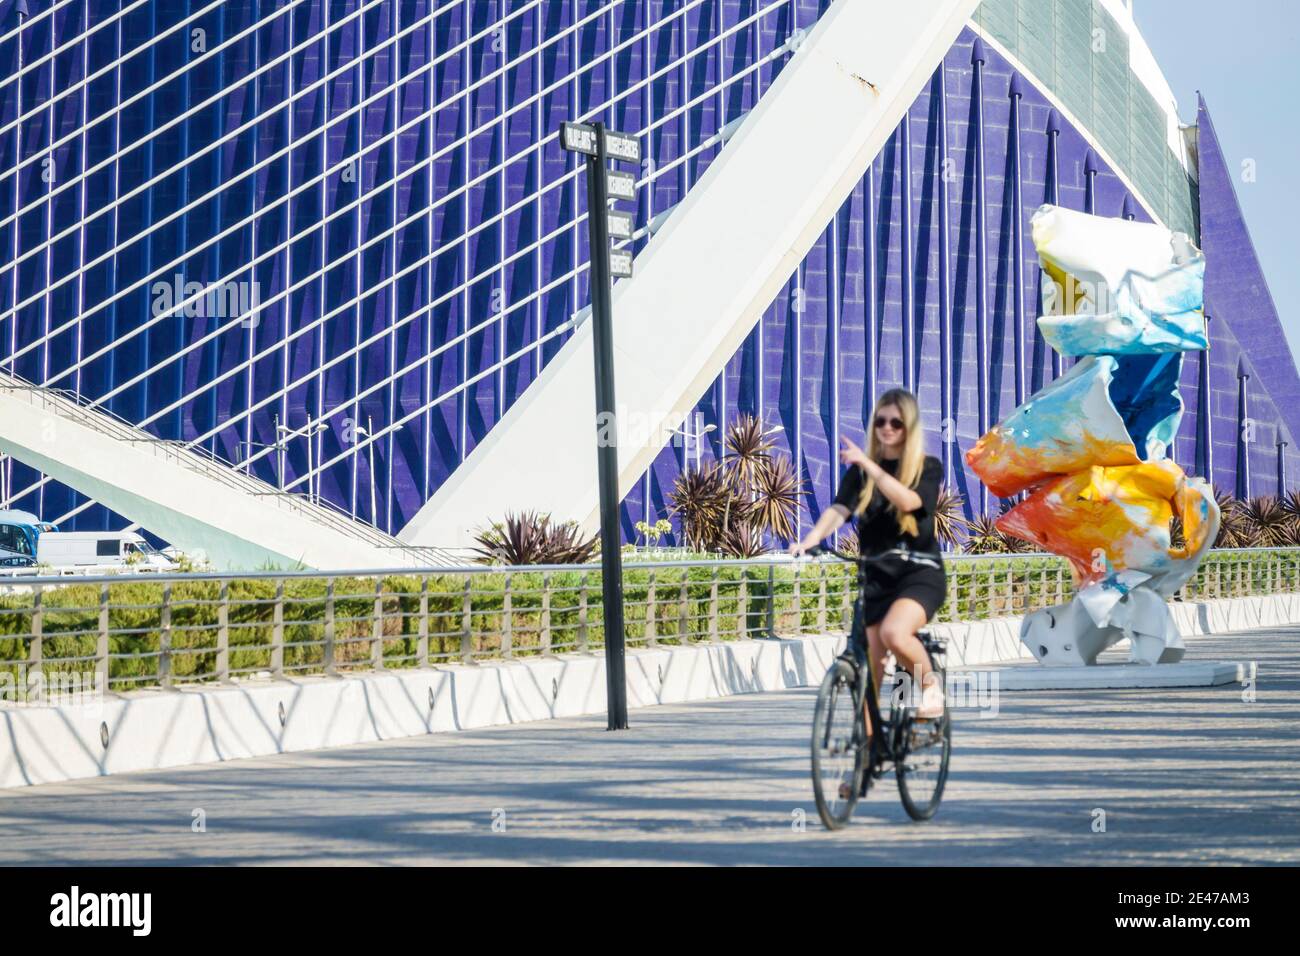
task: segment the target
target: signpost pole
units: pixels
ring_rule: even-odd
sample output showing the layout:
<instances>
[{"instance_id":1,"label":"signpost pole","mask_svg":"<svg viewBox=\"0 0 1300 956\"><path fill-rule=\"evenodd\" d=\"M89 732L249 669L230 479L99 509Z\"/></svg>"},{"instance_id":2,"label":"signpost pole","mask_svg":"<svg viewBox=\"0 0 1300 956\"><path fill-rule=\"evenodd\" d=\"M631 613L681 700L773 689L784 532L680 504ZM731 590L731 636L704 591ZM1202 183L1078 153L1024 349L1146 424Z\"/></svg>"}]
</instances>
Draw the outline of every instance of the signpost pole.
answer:
<instances>
[{"instance_id":1,"label":"signpost pole","mask_svg":"<svg viewBox=\"0 0 1300 956\"><path fill-rule=\"evenodd\" d=\"M605 130L603 124L595 123L596 155L587 154L587 181L590 260L590 280L597 419L596 423L602 567L602 581L609 731L628 728L625 661L625 635L619 518L618 457L613 356L612 289L606 175Z\"/></svg>"}]
</instances>

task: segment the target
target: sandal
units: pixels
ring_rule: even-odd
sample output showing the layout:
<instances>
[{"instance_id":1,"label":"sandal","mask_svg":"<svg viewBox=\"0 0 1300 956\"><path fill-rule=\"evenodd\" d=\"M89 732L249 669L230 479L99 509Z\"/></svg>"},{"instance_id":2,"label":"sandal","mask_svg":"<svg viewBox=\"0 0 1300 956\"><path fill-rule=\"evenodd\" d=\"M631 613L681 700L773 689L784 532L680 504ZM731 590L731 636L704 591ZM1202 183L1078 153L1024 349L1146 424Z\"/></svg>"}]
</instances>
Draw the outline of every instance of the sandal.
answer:
<instances>
[{"instance_id":1,"label":"sandal","mask_svg":"<svg viewBox=\"0 0 1300 956\"><path fill-rule=\"evenodd\" d=\"M936 680L924 687L921 702L916 712L916 720L933 720L943 717L945 707L944 692Z\"/></svg>"}]
</instances>

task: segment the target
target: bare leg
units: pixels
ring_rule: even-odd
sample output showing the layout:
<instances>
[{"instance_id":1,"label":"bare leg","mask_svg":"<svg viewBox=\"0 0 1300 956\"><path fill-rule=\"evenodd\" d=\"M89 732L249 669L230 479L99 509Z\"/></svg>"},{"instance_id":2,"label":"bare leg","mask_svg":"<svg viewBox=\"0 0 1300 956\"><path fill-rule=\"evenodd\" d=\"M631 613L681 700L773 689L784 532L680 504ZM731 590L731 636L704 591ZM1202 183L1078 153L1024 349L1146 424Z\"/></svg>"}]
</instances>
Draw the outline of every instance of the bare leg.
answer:
<instances>
[{"instance_id":1,"label":"bare leg","mask_svg":"<svg viewBox=\"0 0 1300 956\"><path fill-rule=\"evenodd\" d=\"M930 666L929 658L921 642L916 636L917 631L925 625L927 618L925 610L918 602L910 598L900 598L894 601L885 617L880 624L880 636L885 647L894 653L899 662L910 674L917 689L924 688L929 678Z\"/></svg>"},{"instance_id":2,"label":"bare leg","mask_svg":"<svg viewBox=\"0 0 1300 956\"><path fill-rule=\"evenodd\" d=\"M873 684L875 690L878 694L883 679L884 667L884 660L887 650L881 635L881 622L867 626L868 643ZM863 702L865 724L868 736L872 733L870 714L865 694Z\"/></svg>"},{"instance_id":3,"label":"bare leg","mask_svg":"<svg viewBox=\"0 0 1300 956\"><path fill-rule=\"evenodd\" d=\"M881 685L884 671L885 660L888 650L881 635L881 623L877 622L867 628L869 649L872 667L872 676L878 690Z\"/></svg>"}]
</instances>

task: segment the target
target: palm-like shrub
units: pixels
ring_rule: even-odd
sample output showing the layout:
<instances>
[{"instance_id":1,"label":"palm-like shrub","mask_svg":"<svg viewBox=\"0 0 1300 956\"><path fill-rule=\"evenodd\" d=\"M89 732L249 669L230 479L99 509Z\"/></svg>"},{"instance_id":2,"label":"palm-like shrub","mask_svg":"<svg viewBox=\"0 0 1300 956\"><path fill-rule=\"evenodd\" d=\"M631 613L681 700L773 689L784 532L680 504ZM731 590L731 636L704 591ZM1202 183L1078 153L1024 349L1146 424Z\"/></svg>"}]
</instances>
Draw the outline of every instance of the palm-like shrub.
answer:
<instances>
[{"instance_id":1,"label":"palm-like shrub","mask_svg":"<svg viewBox=\"0 0 1300 956\"><path fill-rule=\"evenodd\" d=\"M1263 495L1238 504L1244 524L1249 528L1249 535L1252 547L1282 547L1294 541L1296 519L1288 513L1276 496Z\"/></svg>"},{"instance_id":2,"label":"palm-like shrub","mask_svg":"<svg viewBox=\"0 0 1300 956\"><path fill-rule=\"evenodd\" d=\"M964 500L960 493L945 484L940 487L934 511L934 532L939 541L947 547L956 547L960 539L969 533L969 523L964 517L963 506Z\"/></svg>"},{"instance_id":3,"label":"palm-like shrub","mask_svg":"<svg viewBox=\"0 0 1300 956\"><path fill-rule=\"evenodd\" d=\"M476 534L474 551L479 563L516 565L585 563L597 552L599 540L596 536L584 540L576 522L553 523L549 515L532 512L508 513L503 520Z\"/></svg>"},{"instance_id":4,"label":"palm-like shrub","mask_svg":"<svg viewBox=\"0 0 1300 956\"><path fill-rule=\"evenodd\" d=\"M1292 520L1288 545L1300 545L1300 489L1295 489L1282 495L1279 500L1280 505L1284 511Z\"/></svg>"},{"instance_id":5,"label":"palm-like shrub","mask_svg":"<svg viewBox=\"0 0 1300 956\"><path fill-rule=\"evenodd\" d=\"M1284 511L1291 516L1296 518L1300 518L1300 489L1293 489L1280 497L1279 502Z\"/></svg>"},{"instance_id":6,"label":"palm-like shrub","mask_svg":"<svg viewBox=\"0 0 1300 956\"><path fill-rule=\"evenodd\" d=\"M796 535L796 517L800 498L806 494L794 465L789 457L782 455L768 458L765 464L756 471L751 489L753 493L750 511L751 523L760 530L765 530L784 540L793 540Z\"/></svg>"},{"instance_id":7,"label":"palm-like shrub","mask_svg":"<svg viewBox=\"0 0 1300 956\"><path fill-rule=\"evenodd\" d=\"M981 513L968 523L967 532L964 548L966 553L978 554L999 553L1005 550L1006 537L996 526L996 517Z\"/></svg>"},{"instance_id":8,"label":"palm-like shrub","mask_svg":"<svg viewBox=\"0 0 1300 956\"><path fill-rule=\"evenodd\" d=\"M765 429L762 422L752 414L741 414L727 429L724 441L727 453L722 462L723 476L730 487L737 490L756 487L761 472L770 464L774 445L771 437L776 429Z\"/></svg>"},{"instance_id":9,"label":"palm-like shrub","mask_svg":"<svg viewBox=\"0 0 1300 956\"><path fill-rule=\"evenodd\" d=\"M669 496L669 513L678 518L683 539L688 547L696 551L716 551L725 520L729 515L734 520L744 520L748 502L737 502L735 494L724 479L722 468L715 463L706 467L688 471L679 475Z\"/></svg>"},{"instance_id":10,"label":"palm-like shrub","mask_svg":"<svg viewBox=\"0 0 1300 956\"><path fill-rule=\"evenodd\" d=\"M965 553L982 554L1005 553L1022 553L1034 550L1034 545L1017 537L1006 534L996 526L997 517L983 513L967 523L964 549Z\"/></svg>"},{"instance_id":11,"label":"palm-like shrub","mask_svg":"<svg viewBox=\"0 0 1300 956\"><path fill-rule=\"evenodd\" d=\"M731 557L738 558L750 558L759 556L771 550L766 543L763 530L752 515L745 519L734 523L728 528L722 531L717 540L717 550Z\"/></svg>"},{"instance_id":12,"label":"palm-like shrub","mask_svg":"<svg viewBox=\"0 0 1300 956\"><path fill-rule=\"evenodd\" d=\"M772 433L753 415L740 415L726 431L725 442L728 454L720 463L680 474L669 495L670 513L679 519L683 539L695 550L720 552L735 557L750 557L768 551L766 535L792 541L796 533L796 519L801 498L806 494L800 475L788 455L773 453Z\"/></svg>"},{"instance_id":13,"label":"palm-like shrub","mask_svg":"<svg viewBox=\"0 0 1300 956\"><path fill-rule=\"evenodd\" d=\"M1240 502L1230 494L1215 487L1214 496L1220 510L1220 525L1213 548L1244 548L1252 546L1252 527L1244 515Z\"/></svg>"},{"instance_id":14,"label":"palm-like shrub","mask_svg":"<svg viewBox=\"0 0 1300 956\"><path fill-rule=\"evenodd\" d=\"M837 547L839 551L850 554L858 554L860 550L860 542L855 522L850 521L840 528L838 535L838 543Z\"/></svg>"}]
</instances>

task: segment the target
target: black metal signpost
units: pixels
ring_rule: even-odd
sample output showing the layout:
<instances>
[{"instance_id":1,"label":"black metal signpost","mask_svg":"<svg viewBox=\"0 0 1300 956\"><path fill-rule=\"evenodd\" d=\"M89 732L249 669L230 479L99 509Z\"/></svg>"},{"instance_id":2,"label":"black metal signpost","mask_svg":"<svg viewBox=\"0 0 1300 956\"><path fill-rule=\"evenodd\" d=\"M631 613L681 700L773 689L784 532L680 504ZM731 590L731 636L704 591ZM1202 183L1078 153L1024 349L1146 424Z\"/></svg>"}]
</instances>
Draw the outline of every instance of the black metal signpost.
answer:
<instances>
[{"instance_id":1,"label":"black metal signpost","mask_svg":"<svg viewBox=\"0 0 1300 956\"><path fill-rule=\"evenodd\" d=\"M628 728L625 663L625 635L619 519L618 459L612 338L612 276L629 277L632 272L631 248L610 250L611 234L619 238L631 238L632 216L609 208L609 200L635 198L635 176L607 169L607 158L639 164L640 150L637 138L609 130L599 123L563 123L561 134L563 148L586 155L590 257L590 279L596 397L597 455L601 527L602 591L607 681L608 730Z\"/></svg>"}]
</instances>

